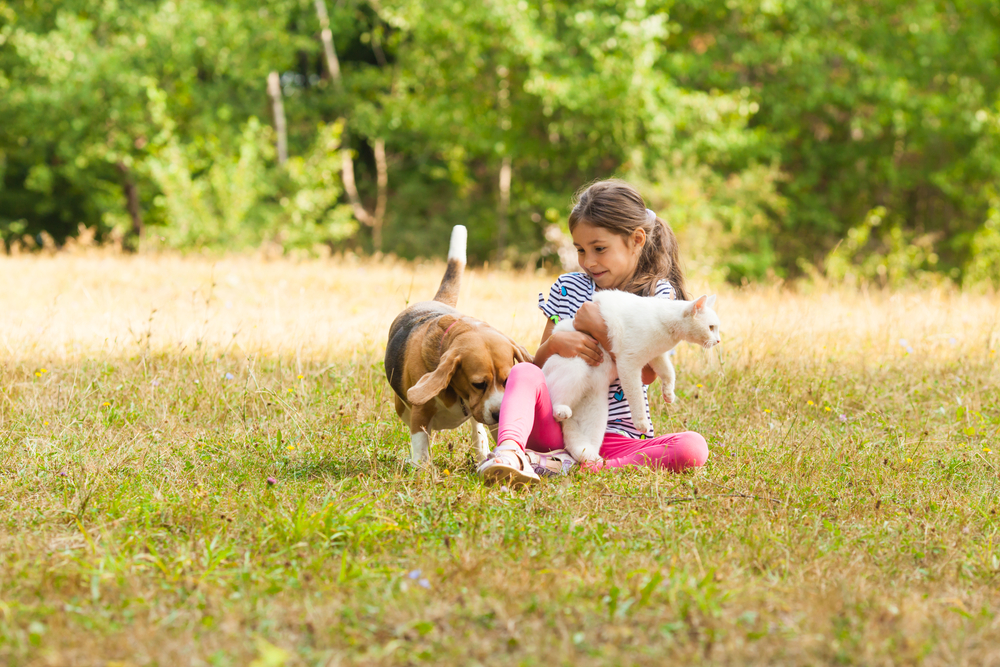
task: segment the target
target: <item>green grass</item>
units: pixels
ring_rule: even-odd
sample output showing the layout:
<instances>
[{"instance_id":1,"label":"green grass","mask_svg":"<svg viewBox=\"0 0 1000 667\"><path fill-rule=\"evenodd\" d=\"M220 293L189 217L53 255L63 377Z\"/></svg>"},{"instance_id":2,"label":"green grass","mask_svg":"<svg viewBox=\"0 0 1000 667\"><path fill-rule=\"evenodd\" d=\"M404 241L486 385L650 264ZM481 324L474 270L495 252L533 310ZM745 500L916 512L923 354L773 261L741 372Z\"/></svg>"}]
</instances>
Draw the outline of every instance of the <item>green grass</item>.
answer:
<instances>
[{"instance_id":1,"label":"green grass","mask_svg":"<svg viewBox=\"0 0 1000 667\"><path fill-rule=\"evenodd\" d=\"M653 405L657 432L693 429L706 435L713 455L695 475L637 470L573 475L520 491L483 487L476 478L466 430L439 434L433 446L435 473L425 475L407 468L408 434L391 409L390 394L375 354L331 366L324 360L155 353L45 365L17 361L0 365L0 660L7 665L50 664L370 665L407 664L984 664L1000 657L1000 554L997 359L985 349L936 355L868 354L848 340L837 352L789 358L778 343L749 360L742 354L713 364L692 349L681 350L677 406Z\"/></svg>"}]
</instances>

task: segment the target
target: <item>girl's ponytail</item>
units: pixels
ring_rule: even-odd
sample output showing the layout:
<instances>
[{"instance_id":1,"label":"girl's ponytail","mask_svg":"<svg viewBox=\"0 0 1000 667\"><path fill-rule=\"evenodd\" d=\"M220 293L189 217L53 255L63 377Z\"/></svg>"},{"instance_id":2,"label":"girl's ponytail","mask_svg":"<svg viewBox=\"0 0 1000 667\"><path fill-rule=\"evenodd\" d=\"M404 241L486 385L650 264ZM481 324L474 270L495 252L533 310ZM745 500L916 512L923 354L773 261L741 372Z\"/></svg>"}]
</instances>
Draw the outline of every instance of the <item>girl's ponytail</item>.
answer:
<instances>
[{"instance_id":1,"label":"girl's ponytail","mask_svg":"<svg viewBox=\"0 0 1000 667\"><path fill-rule=\"evenodd\" d=\"M647 231L646 240L639 258L634 278L629 286L628 290L644 296L655 296L658 281L665 278L673 288L677 299L687 300L684 277L679 262L679 248L675 234L665 221L650 212L650 222Z\"/></svg>"}]
</instances>

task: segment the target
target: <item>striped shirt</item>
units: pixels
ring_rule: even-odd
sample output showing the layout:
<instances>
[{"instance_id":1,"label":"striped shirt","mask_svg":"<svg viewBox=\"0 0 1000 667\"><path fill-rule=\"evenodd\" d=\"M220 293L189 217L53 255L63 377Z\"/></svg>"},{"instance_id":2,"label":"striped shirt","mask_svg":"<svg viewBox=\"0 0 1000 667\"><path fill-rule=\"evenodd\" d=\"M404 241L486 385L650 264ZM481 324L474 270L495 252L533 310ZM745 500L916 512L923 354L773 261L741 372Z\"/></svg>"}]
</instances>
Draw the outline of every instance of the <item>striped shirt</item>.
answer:
<instances>
[{"instance_id":1,"label":"striped shirt","mask_svg":"<svg viewBox=\"0 0 1000 667\"><path fill-rule=\"evenodd\" d=\"M586 273L576 272L561 275L551 287L547 303L542 294L539 294L539 307L545 314L547 318L560 320L574 317L577 311L584 303L592 300L596 287L592 279ZM644 434L637 430L632 422L630 409L619 380L616 378L609 388L609 420L606 432L616 433L638 439L650 437L654 435L652 430ZM657 285L655 296L659 298L675 299L675 292L667 280L661 279ZM647 387L643 385L643 396L647 417L651 424Z\"/></svg>"}]
</instances>

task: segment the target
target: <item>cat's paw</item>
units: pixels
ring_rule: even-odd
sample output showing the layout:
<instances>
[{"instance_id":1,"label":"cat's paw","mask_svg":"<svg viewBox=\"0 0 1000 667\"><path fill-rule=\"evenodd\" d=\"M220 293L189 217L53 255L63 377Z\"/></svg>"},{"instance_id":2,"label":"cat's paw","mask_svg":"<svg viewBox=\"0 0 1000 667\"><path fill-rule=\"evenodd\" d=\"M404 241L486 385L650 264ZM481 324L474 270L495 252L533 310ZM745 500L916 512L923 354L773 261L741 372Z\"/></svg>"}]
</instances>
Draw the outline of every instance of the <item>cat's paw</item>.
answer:
<instances>
[{"instance_id":1,"label":"cat's paw","mask_svg":"<svg viewBox=\"0 0 1000 667\"><path fill-rule=\"evenodd\" d=\"M588 446L580 449L575 453L571 455L580 463L596 462L601 461L601 458L597 447L592 447Z\"/></svg>"},{"instance_id":2,"label":"cat's paw","mask_svg":"<svg viewBox=\"0 0 1000 667\"><path fill-rule=\"evenodd\" d=\"M561 422L571 418L573 414L572 410L569 406L565 405L557 405L559 406L554 406L553 415L556 421Z\"/></svg>"}]
</instances>

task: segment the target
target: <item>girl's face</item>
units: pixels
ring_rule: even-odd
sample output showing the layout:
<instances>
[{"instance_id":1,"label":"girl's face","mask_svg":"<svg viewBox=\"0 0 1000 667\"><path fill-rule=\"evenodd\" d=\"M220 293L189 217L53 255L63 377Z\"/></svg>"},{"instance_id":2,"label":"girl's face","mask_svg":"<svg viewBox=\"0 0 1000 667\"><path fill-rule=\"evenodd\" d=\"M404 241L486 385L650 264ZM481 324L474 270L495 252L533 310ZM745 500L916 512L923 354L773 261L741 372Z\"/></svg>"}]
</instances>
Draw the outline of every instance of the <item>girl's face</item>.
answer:
<instances>
[{"instance_id":1,"label":"girl's face","mask_svg":"<svg viewBox=\"0 0 1000 667\"><path fill-rule=\"evenodd\" d=\"M574 244L577 249L579 265L592 278L599 289L619 289L630 281L636 269L642 248L646 240L645 233L641 228L636 230L629 236L623 236L585 222L579 222L572 232Z\"/></svg>"}]
</instances>

